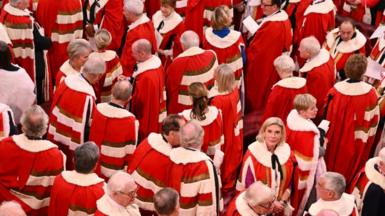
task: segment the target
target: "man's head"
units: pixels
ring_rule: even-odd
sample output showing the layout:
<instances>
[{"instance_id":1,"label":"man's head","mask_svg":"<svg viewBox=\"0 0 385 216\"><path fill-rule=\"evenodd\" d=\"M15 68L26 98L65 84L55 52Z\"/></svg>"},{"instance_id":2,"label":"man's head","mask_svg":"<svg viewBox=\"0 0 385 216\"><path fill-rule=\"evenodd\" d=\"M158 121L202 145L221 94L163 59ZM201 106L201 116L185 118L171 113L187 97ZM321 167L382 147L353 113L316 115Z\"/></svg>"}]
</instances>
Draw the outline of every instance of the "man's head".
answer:
<instances>
[{"instance_id":1,"label":"man's head","mask_svg":"<svg viewBox=\"0 0 385 216\"><path fill-rule=\"evenodd\" d=\"M194 31L188 30L189 31L185 31L181 36L180 40L182 47L183 50L186 50L192 47L199 47L200 42L199 37Z\"/></svg>"},{"instance_id":2,"label":"man's head","mask_svg":"<svg viewBox=\"0 0 385 216\"><path fill-rule=\"evenodd\" d=\"M259 215L266 215L271 213L272 211L273 204L275 200L276 199L273 191L267 186L261 182L259 181L258 181L249 186L250 187L246 190L244 198L247 203L252 209L253 211Z\"/></svg>"},{"instance_id":3,"label":"man's head","mask_svg":"<svg viewBox=\"0 0 385 216\"><path fill-rule=\"evenodd\" d=\"M159 216L178 216L179 214L179 194L174 189L170 188L163 188L154 195L154 203L155 209Z\"/></svg>"},{"instance_id":4,"label":"man's head","mask_svg":"<svg viewBox=\"0 0 385 216\"><path fill-rule=\"evenodd\" d=\"M261 7L264 15L267 16L271 15L280 9L281 4L281 0L261 0Z\"/></svg>"},{"instance_id":5,"label":"man's head","mask_svg":"<svg viewBox=\"0 0 385 216\"><path fill-rule=\"evenodd\" d=\"M128 104L126 103L130 100L132 92L132 87L131 83L127 80L118 80L114 85L112 89L112 95L113 101L117 101L122 104Z\"/></svg>"},{"instance_id":6,"label":"man's head","mask_svg":"<svg viewBox=\"0 0 385 216\"><path fill-rule=\"evenodd\" d=\"M23 115L21 117L22 132L29 138L41 138L46 133L48 125L48 116L45 112L40 106L36 105L32 105L31 107L24 111Z\"/></svg>"},{"instance_id":7,"label":"man's head","mask_svg":"<svg viewBox=\"0 0 385 216\"><path fill-rule=\"evenodd\" d=\"M88 141L81 145L76 148L74 152L74 159L75 169L78 173L87 174L91 173L93 172L99 158L99 150L95 143L91 141Z\"/></svg>"},{"instance_id":8,"label":"man's head","mask_svg":"<svg viewBox=\"0 0 385 216\"><path fill-rule=\"evenodd\" d=\"M124 0L123 14L128 22L129 23L131 23L135 21L142 16L144 9L144 5L142 0Z\"/></svg>"},{"instance_id":9,"label":"man's head","mask_svg":"<svg viewBox=\"0 0 385 216\"><path fill-rule=\"evenodd\" d=\"M29 8L30 4L30 1L28 0L10 0L9 2L11 6L15 7L19 9L24 10L28 8Z\"/></svg>"},{"instance_id":10,"label":"man's head","mask_svg":"<svg viewBox=\"0 0 385 216\"><path fill-rule=\"evenodd\" d=\"M106 70L106 65L104 60L98 57L92 57L87 60L82 69L82 73L84 77L88 80L88 82L92 84L96 84L105 72Z\"/></svg>"},{"instance_id":11,"label":"man's head","mask_svg":"<svg viewBox=\"0 0 385 216\"><path fill-rule=\"evenodd\" d=\"M180 145L180 128L186 123L184 119L184 118L179 115L173 114L171 114L164 119L162 123L162 133L166 138L168 142L171 146L175 147Z\"/></svg>"},{"instance_id":12,"label":"man's head","mask_svg":"<svg viewBox=\"0 0 385 216\"><path fill-rule=\"evenodd\" d=\"M351 40L355 32L355 27L352 21L350 20L346 20L342 22L339 27L339 32L340 36L343 41L347 41Z\"/></svg>"},{"instance_id":13,"label":"man's head","mask_svg":"<svg viewBox=\"0 0 385 216\"><path fill-rule=\"evenodd\" d=\"M152 46L150 42L146 39L139 39L133 43L131 48L132 50L132 55L136 60L138 62L143 62L151 58L152 56Z\"/></svg>"},{"instance_id":14,"label":"man's head","mask_svg":"<svg viewBox=\"0 0 385 216\"><path fill-rule=\"evenodd\" d=\"M354 80L359 81L363 78L362 77L366 71L367 67L367 58L361 54L354 54L350 56L345 64L344 69L345 73L348 78Z\"/></svg>"},{"instance_id":15,"label":"man's head","mask_svg":"<svg viewBox=\"0 0 385 216\"><path fill-rule=\"evenodd\" d=\"M126 207L129 205L134 203L136 196L137 188L138 188L132 176L129 174L125 172L118 171L109 179L107 187L107 191L110 198L120 205Z\"/></svg>"},{"instance_id":16,"label":"man's head","mask_svg":"<svg viewBox=\"0 0 385 216\"><path fill-rule=\"evenodd\" d=\"M4 201L0 206L0 216L26 216L26 214L22 208L17 202L13 201Z\"/></svg>"},{"instance_id":17,"label":"man's head","mask_svg":"<svg viewBox=\"0 0 385 216\"><path fill-rule=\"evenodd\" d=\"M314 36L309 36L311 37L307 37L301 40L299 48L300 56L300 57L304 59L308 59L313 57L319 54L320 50L321 50L321 46L319 42Z\"/></svg>"},{"instance_id":18,"label":"man's head","mask_svg":"<svg viewBox=\"0 0 385 216\"><path fill-rule=\"evenodd\" d=\"M282 54L282 55L277 57L274 61L273 63L276 70L281 79L292 76L295 69L295 64L293 60L290 56L286 54Z\"/></svg>"},{"instance_id":19,"label":"man's head","mask_svg":"<svg viewBox=\"0 0 385 216\"><path fill-rule=\"evenodd\" d=\"M344 176L338 173L334 172L327 172L323 174L322 174L317 183L316 187L318 196L323 200L326 201L334 201L340 199L340 198L344 192L346 187L346 182Z\"/></svg>"},{"instance_id":20,"label":"man's head","mask_svg":"<svg viewBox=\"0 0 385 216\"><path fill-rule=\"evenodd\" d=\"M181 146L187 148L192 148L200 150L203 143L204 130L203 129L198 123L197 121L193 120L181 127L181 135L180 133L181 139Z\"/></svg>"}]
</instances>

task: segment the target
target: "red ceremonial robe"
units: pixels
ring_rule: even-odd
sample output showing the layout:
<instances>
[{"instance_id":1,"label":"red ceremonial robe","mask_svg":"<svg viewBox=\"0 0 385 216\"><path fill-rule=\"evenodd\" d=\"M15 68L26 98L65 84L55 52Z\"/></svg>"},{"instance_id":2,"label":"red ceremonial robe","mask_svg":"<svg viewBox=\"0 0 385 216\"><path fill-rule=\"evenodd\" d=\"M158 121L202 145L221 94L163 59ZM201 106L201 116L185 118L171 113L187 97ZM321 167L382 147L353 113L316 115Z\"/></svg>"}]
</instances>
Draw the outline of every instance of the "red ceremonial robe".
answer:
<instances>
[{"instance_id":1,"label":"red ceremonial robe","mask_svg":"<svg viewBox=\"0 0 385 216\"><path fill-rule=\"evenodd\" d=\"M170 158L173 163L170 176L174 177L170 179L170 186L179 192L180 198L180 215L186 216L207 215L219 215L219 213L223 207L223 203L220 196L221 185L219 176L218 176L214 165L211 159L201 151L195 149L179 147L174 149L170 153Z\"/></svg>"},{"instance_id":2,"label":"red ceremonial robe","mask_svg":"<svg viewBox=\"0 0 385 216\"><path fill-rule=\"evenodd\" d=\"M50 64L50 71L56 73L62 64L68 59L67 48L70 41L74 39L81 38L83 34L82 27L83 16L82 13L82 5L81 0L69 0L61 1L43 0L39 0L36 13L36 18L38 22L44 29L46 36L52 40L52 45L48 52L48 60ZM52 77L56 77L56 74L53 74Z\"/></svg>"},{"instance_id":3,"label":"red ceremonial robe","mask_svg":"<svg viewBox=\"0 0 385 216\"><path fill-rule=\"evenodd\" d=\"M161 4L161 2L160 1L148 0L142 0L144 3L146 14L150 17L152 17L156 12L160 10Z\"/></svg>"},{"instance_id":4,"label":"red ceremonial robe","mask_svg":"<svg viewBox=\"0 0 385 216\"><path fill-rule=\"evenodd\" d=\"M191 30L197 33L200 39L200 41L203 41L203 36L204 16L204 12L206 1L204 0L184 0L181 2L186 2L185 13L185 24L186 30Z\"/></svg>"},{"instance_id":5,"label":"red ceremonial robe","mask_svg":"<svg viewBox=\"0 0 385 216\"><path fill-rule=\"evenodd\" d=\"M11 109L8 105L1 103L0 104L0 140L5 137L7 137L10 135L12 128L16 128L16 125L15 125L13 113Z\"/></svg>"},{"instance_id":6,"label":"red ceremonial robe","mask_svg":"<svg viewBox=\"0 0 385 216\"><path fill-rule=\"evenodd\" d=\"M139 122L136 120L134 115L124 108L118 105L109 103L101 103L97 105L92 117L92 124L90 130L90 140L95 142L98 146L100 150L100 154L99 163L95 172L104 179L109 179L116 171L125 171L130 163L131 159L136 147L137 142Z\"/></svg>"},{"instance_id":7,"label":"red ceremonial robe","mask_svg":"<svg viewBox=\"0 0 385 216\"><path fill-rule=\"evenodd\" d=\"M335 211L338 215L345 216L357 216L359 215L357 209L357 208L354 202L354 196L353 196L349 194L343 193L340 199L339 200L331 201L325 201L321 199L311 205L308 212L305 212L304 216L315 216L320 212L323 210L331 210Z\"/></svg>"},{"instance_id":8,"label":"red ceremonial robe","mask_svg":"<svg viewBox=\"0 0 385 216\"><path fill-rule=\"evenodd\" d=\"M167 108L169 114L176 114L186 109L190 109L192 105L192 102L188 93L188 86L194 82L200 82L206 85L207 89L211 89L214 84L214 71L218 65L218 61L215 53L210 50L204 50L198 47L191 47L179 55L168 68L166 75Z\"/></svg>"},{"instance_id":9,"label":"red ceremonial robe","mask_svg":"<svg viewBox=\"0 0 385 216\"><path fill-rule=\"evenodd\" d=\"M209 96L211 99L211 105L215 106L221 111L223 120L223 126L224 144L221 148L221 151L224 152L224 157L221 169L222 191L227 192L234 188L238 171L239 166L240 166L243 154L243 124L241 106L241 102L239 96L239 89L235 88L232 92L219 92L217 87L215 85L210 91Z\"/></svg>"},{"instance_id":10,"label":"red ceremonial robe","mask_svg":"<svg viewBox=\"0 0 385 216\"><path fill-rule=\"evenodd\" d=\"M184 24L183 19L179 14L174 11L168 17L164 17L161 11L159 9L152 18L152 21L156 30L156 34L158 49L164 51L164 54L158 52L160 58L165 69L167 69L168 65L172 63L172 60L182 52L182 46L180 40L180 35L184 32L185 28Z\"/></svg>"},{"instance_id":11,"label":"red ceremonial robe","mask_svg":"<svg viewBox=\"0 0 385 216\"><path fill-rule=\"evenodd\" d=\"M356 22L365 23L369 25L371 25L372 21L372 17L371 12L369 7L366 7L364 2L359 2L359 3L354 5L350 4L346 1L345 1L343 5L341 16L349 17L356 21Z\"/></svg>"},{"instance_id":12,"label":"red ceremonial robe","mask_svg":"<svg viewBox=\"0 0 385 216\"><path fill-rule=\"evenodd\" d=\"M247 55L247 62L245 76L246 111L248 113L254 111L262 110L266 104L267 98L271 88L279 79L278 75L273 65L273 61L284 52L289 52L292 44L292 35L291 24L285 11L279 11L269 16L263 18L259 28L253 37L246 51ZM269 49L269 53L265 51ZM278 35L277 32L281 32Z\"/></svg>"},{"instance_id":13,"label":"red ceremonial robe","mask_svg":"<svg viewBox=\"0 0 385 216\"><path fill-rule=\"evenodd\" d=\"M97 98L98 101L103 102L107 102L111 101L112 97L112 93L111 91L113 86L117 80L118 76L122 74L123 70L121 64L120 65L120 60L115 51L109 50L105 50L107 51L99 52L94 52L90 54L90 58L94 57L98 57L104 60L106 65L106 71L103 75L102 77L96 85L94 85Z\"/></svg>"},{"instance_id":14,"label":"red ceremonial robe","mask_svg":"<svg viewBox=\"0 0 385 216\"><path fill-rule=\"evenodd\" d=\"M89 174L85 174L79 173L73 170L74 171L64 171L59 175L55 179L52 189L48 215L51 216L65 216L78 215L91 216L95 214L96 208L96 201L104 195L104 189L105 185L104 180L100 178L94 173Z\"/></svg>"},{"instance_id":15,"label":"red ceremonial robe","mask_svg":"<svg viewBox=\"0 0 385 216\"><path fill-rule=\"evenodd\" d=\"M329 52L334 60L336 67L337 71L342 71L348 58L352 55L358 53L365 55L365 45L367 40L365 36L357 29L355 31L355 36L351 40L347 41L342 41L339 32L339 28L336 28L327 34L326 39L326 48Z\"/></svg>"},{"instance_id":16,"label":"red ceremonial robe","mask_svg":"<svg viewBox=\"0 0 385 216\"><path fill-rule=\"evenodd\" d=\"M136 41L140 39L146 39L151 42L153 52L157 52L157 44L155 34L155 30L153 24L149 18L144 14L140 18L129 25L128 28L124 46L120 60L121 60L121 64L123 69L123 74L128 77L133 74L136 61L132 55L132 44Z\"/></svg>"},{"instance_id":17,"label":"red ceremonial robe","mask_svg":"<svg viewBox=\"0 0 385 216\"><path fill-rule=\"evenodd\" d=\"M159 132L161 128L161 124L166 115L166 96L164 84L164 71L160 59L154 55L151 58L143 62L137 63L137 69L132 76L134 79L132 98L130 107L130 111L135 115L139 122L139 136L138 140L140 141L144 139L152 132Z\"/></svg>"},{"instance_id":18,"label":"red ceremonial robe","mask_svg":"<svg viewBox=\"0 0 385 216\"><path fill-rule=\"evenodd\" d=\"M223 5L228 7L230 10L230 16L233 17L234 17L233 6L233 0L218 0L214 1L207 1L205 2L203 18L204 18L204 25L208 27L211 26L211 20L213 13L215 9L216 8Z\"/></svg>"},{"instance_id":19,"label":"red ceremonial robe","mask_svg":"<svg viewBox=\"0 0 385 216\"><path fill-rule=\"evenodd\" d=\"M122 206L112 199L111 199L109 195L105 194L97 201L97 209L95 213L95 216L141 216L138 206L135 204L131 204L125 207Z\"/></svg>"},{"instance_id":20,"label":"red ceremonial robe","mask_svg":"<svg viewBox=\"0 0 385 216\"><path fill-rule=\"evenodd\" d=\"M75 70L69 63L69 60L66 60L60 68L58 72L56 74L56 80L55 78L56 87L58 87L60 83L62 83L67 76L71 75L75 75L80 74L80 71Z\"/></svg>"},{"instance_id":21,"label":"red ceremonial robe","mask_svg":"<svg viewBox=\"0 0 385 216\"><path fill-rule=\"evenodd\" d=\"M172 146L164 140L161 134L151 133L148 138L142 141L134 153L131 164L129 166L128 171L133 177L138 187L136 202L141 210L149 211L146 215L150 212L155 213L153 198L154 194L163 188L167 187L169 182L171 165L172 163L169 157Z\"/></svg>"},{"instance_id":22,"label":"red ceremonial robe","mask_svg":"<svg viewBox=\"0 0 385 216\"><path fill-rule=\"evenodd\" d=\"M0 202L7 200L15 200L21 205L28 215L37 216L46 215L50 199L51 189L55 176L61 173L64 168L65 160L65 156L58 149L56 145L46 140L30 140L23 134L21 134L3 139L0 143Z\"/></svg>"},{"instance_id":23,"label":"red ceremonial robe","mask_svg":"<svg viewBox=\"0 0 385 216\"><path fill-rule=\"evenodd\" d=\"M241 193L235 197L233 199L230 203L226 211L225 216L259 216L250 206L246 201L245 196L245 192L243 192Z\"/></svg>"},{"instance_id":24,"label":"red ceremonial robe","mask_svg":"<svg viewBox=\"0 0 385 216\"><path fill-rule=\"evenodd\" d=\"M333 86L335 82L336 76L335 67L334 62L330 55L328 51L322 48L319 54L308 61L303 66L299 71L302 76L306 77L307 83L306 81L307 88L309 93L317 99L317 106L318 112L316 121L320 120L322 117L324 105L324 100L328 92Z\"/></svg>"},{"instance_id":25,"label":"red ceremonial robe","mask_svg":"<svg viewBox=\"0 0 385 216\"><path fill-rule=\"evenodd\" d=\"M372 85L376 87L377 87L384 78L385 66L385 38L383 37L379 37L381 38L378 38L376 43L368 57L368 65L367 70L365 74L365 76L369 78L369 83L373 83Z\"/></svg>"},{"instance_id":26,"label":"red ceremonial robe","mask_svg":"<svg viewBox=\"0 0 385 216\"><path fill-rule=\"evenodd\" d=\"M290 18L291 19L292 27L294 31L293 37L294 37L293 41L296 46L299 41L298 40L298 35L301 29L304 17L305 10L306 10L308 6L312 3L312 0L289 0L289 4L285 10Z\"/></svg>"},{"instance_id":27,"label":"red ceremonial robe","mask_svg":"<svg viewBox=\"0 0 385 216\"><path fill-rule=\"evenodd\" d=\"M61 149L68 157L67 164L67 168L69 169L73 167L73 163L72 159L73 153L76 147L88 140L88 130L91 116L95 106L95 95L92 86L80 75L76 75L68 76L58 88L55 93L51 107L50 122L48 132L48 139L58 144Z\"/></svg>"},{"instance_id":28,"label":"red ceremonial robe","mask_svg":"<svg viewBox=\"0 0 385 216\"><path fill-rule=\"evenodd\" d=\"M293 108L293 103L294 99L297 94L304 94L308 92L306 85L306 79L298 77L289 77L283 79L279 81L274 85L268 98L264 114L263 113L262 122L263 122L270 117L278 117L286 123L286 120L289 113Z\"/></svg>"},{"instance_id":29,"label":"red ceremonial robe","mask_svg":"<svg viewBox=\"0 0 385 216\"><path fill-rule=\"evenodd\" d=\"M369 153L372 151L374 139L380 117L379 108L377 104L377 97L375 89L371 86L363 82L351 83L343 81L338 83L327 93L331 100L328 106L326 119L330 122L330 127L327 135L328 143L325 156L325 159L328 170L340 173L345 176L348 187L354 177L364 165L369 157Z\"/></svg>"},{"instance_id":30,"label":"red ceremonial robe","mask_svg":"<svg viewBox=\"0 0 385 216\"><path fill-rule=\"evenodd\" d=\"M208 112L204 115L207 117L203 120L194 119L191 115L192 115L192 109L185 110L180 114L186 121L195 120L201 125L204 130L204 136L203 143L201 147L201 151L212 157L214 156L216 151L221 149L224 141L222 125L223 125L222 116L221 112L214 106L208 106Z\"/></svg>"},{"instance_id":31,"label":"red ceremonial robe","mask_svg":"<svg viewBox=\"0 0 385 216\"><path fill-rule=\"evenodd\" d=\"M218 60L218 64L226 64L230 66L234 72L235 78L237 80L237 84L239 87L241 83L240 81L242 76L243 70L242 47L245 47L241 33L237 31L231 29L229 34L222 38L217 35L213 33L213 28L210 27L205 30L205 39L203 42L203 48L208 50L212 50L216 53Z\"/></svg>"}]
</instances>

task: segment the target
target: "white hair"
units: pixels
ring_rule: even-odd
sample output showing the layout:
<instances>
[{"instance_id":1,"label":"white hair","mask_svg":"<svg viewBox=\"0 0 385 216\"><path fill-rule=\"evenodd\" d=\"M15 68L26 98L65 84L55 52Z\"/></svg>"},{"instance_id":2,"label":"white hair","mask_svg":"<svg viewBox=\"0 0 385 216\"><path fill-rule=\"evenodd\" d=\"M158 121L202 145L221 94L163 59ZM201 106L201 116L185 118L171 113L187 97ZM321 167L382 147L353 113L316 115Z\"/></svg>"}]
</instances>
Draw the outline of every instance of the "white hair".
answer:
<instances>
[{"instance_id":1,"label":"white hair","mask_svg":"<svg viewBox=\"0 0 385 216\"><path fill-rule=\"evenodd\" d=\"M339 173L335 172L327 172L321 175L321 176L325 181L325 183L324 188L328 190L333 191L335 192L337 197L339 198L344 192L346 188L346 182L344 176Z\"/></svg>"},{"instance_id":2,"label":"white hair","mask_svg":"<svg viewBox=\"0 0 385 216\"><path fill-rule=\"evenodd\" d=\"M203 143L204 130L203 129L199 123L195 120L191 120L191 121L187 123L181 127L180 132L181 146L184 147L190 147L196 149L200 149Z\"/></svg>"},{"instance_id":3,"label":"white hair","mask_svg":"<svg viewBox=\"0 0 385 216\"><path fill-rule=\"evenodd\" d=\"M309 36L311 37L307 37L301 40L300 45L301 46L308 52L309 52L312 57L316 55L320 52L321 48L321 46L319 42L314 36Z\"/></svg>"},{"instance_id":4,"label":"white hair","mask_svg":"<svg viewBox=\"0 0 385 216\"><path fill-rule=\"evenodd\" d=\"M383 163L385 163L385 147L383 148L379 151L378 156Z\"/></svg>"},{"instance_id":5,"label":"white hair","mask_svg":"<svg viewBox=\"0 0 385 216\"><path fill-rule=\"evenodd\" d=\"M147 54L151 54L152 52L152 45L150 41L146 39L139 39L135 41L132 45L131 49L134 50L141 52L145 52Z\"/></svg>"},{"instance_id":6,"label":"white hair","mask_svg":"<svg viewBox=\"0 0 385 216\"><path fill-rule=\"evenodd\" d=\"M129 174L125 172L119 171L114 174L111 177L108 182L107 186L107 190L109 194L113 194L111 193L116 192L123 191L126 185L131 184L129 185L134 185L135 183L135 181L133 177Z\"/></svg>"},{"instance_id":7,"label":"white hair","mask_svg":"<svg viewBox=\"0 0 385 216\"><path fill-rule=\"evenodd\" d=\"M273 63L276 69L279 70L289 71L291 72L295 70L295 64L293 60L290 56L286 54L282 54L282 55L277 57L274 61L274 63Z\"/></svg>"},{"instance_id":8,"label":"white hair","mask_svg":"<svg viewBox=\"0 0 385 216\"><path fill-rule=\"evenodd\" d=\"M185 31L181 36L180 41L182 45L184 50L186 50L192 47L199 47L200 42L198 34L193 31L189 30L187 31Z\"/></svg>"},{"instance_id":9,"label":"white hair","mask_svg":"<svg viewBox=\"0 0 385 216\"><path fill-rule=\"evenodd\" d=\"M94 75L97 75L105 73L106 69L106 64L104 60L99 57L90 57L86 62L83 67L82 69L82 73Z\"/></svg>"},{"instance_id":10,"label":"white hair","mask_svg":"<svg viewBox=\"0 0 385 216\"><path fill-rule=\"evenodd\" d=\"M87 40L83 39L73 39L75 40L71 40L67 47L67 53L69 57L69 59L72 59L79 56L84 53L91 53L92 49L90 44Z\"/></svg>"},{"instance_id":11,"label":"white hair","mask_svg":"<svg viewBox=\"0 0 385 216\"><path fill-rule=\"evenodd\" d=\"M23 0L9 0L10 5L15 6L21 1Z\"/></svg>"},{"instance_id":12,"label":"white hair","mask_svg":"<svg viewBox=\"0 0 385 216\"><path fill-rule=\"evenodd\" d=\"M0 216L26 216L26 214L20 205L20 204L14 201L5 201L1 204L0 209Z\"/></svg>"},{"instance_id":13,"label":"white hair","mask_svg":"<svg viewBox=\"0 0 385 216\"><path fill-rule=\"evenodd\" d=\"M24 134L28 137L42 137L47 131L49 118L47 114L45 112L39 105L32 105L32 106L26 109L23 113L20 121L22 126L22 130ZM33 118L34 116L38 116L38 118Z\"/></svg>"},{"instance_id":14,"label":"white hair","mask_svg":"<svg viewBox=\"0 0 385 216\"><path fill-rule=\"evenodd\" d=\"M264 184L260 181L257 181L248 187L245 193L245 197L244 198L247 203L251 206L255 206L264 202L272 200L274 197L274 192L268 186Z\"/></svg>"},{"instance_id":15,"label":"white hair","mask_svg":"<svg viewBox=\"0 0 385 216\"><path fill-rule=\"evenodd\" d=\"M124 0L124 5L123 9L128 12L130 12L138 16L143 14L144 8L144 4L142 0Z\"/></svg>"}]
</instances>

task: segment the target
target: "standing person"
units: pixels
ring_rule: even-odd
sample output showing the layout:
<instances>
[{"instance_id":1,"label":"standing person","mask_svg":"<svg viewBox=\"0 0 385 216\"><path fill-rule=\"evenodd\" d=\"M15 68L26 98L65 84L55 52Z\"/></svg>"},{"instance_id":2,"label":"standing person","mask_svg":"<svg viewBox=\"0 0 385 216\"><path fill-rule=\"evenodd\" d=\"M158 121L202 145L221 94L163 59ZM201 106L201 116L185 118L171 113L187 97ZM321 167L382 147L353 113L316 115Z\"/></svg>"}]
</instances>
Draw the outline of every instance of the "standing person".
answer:
<instances>
[{"instance_id":1,"label":"standing person","mask_svg":"<svg viewBox=\"0 0 385 216\"><path fill-rule=\"evenodd\" d=\"M380 85L381 81L385 78L385 33L383 36L378 38L368 57L368 65L366 73L365 71L364 81L372 85L376 88Z\"/></svg>"},{"instance_id":2,"label":"standing person","mask_svg":"<svg viewBox=\"0 0 385 216\"><path fill-rule=\"evenodd\" d=\"M380 112L377 103L377 96L374 88L361 80L367 66L367 61L365 57L359 54L353 54L348 60L345 65L345 73L348 79L338 83L327 93L328 103L325 105L327 114L326 118L330 123L330 128L327 134L328 144L326 151L325 159L328 170L338 172L344 175L348 186L352 183L353 178L365 164L369 157L370 152L376 147L373 144L376 131L380 116Z\"/></svg>"},{"instance_id":3,"label":"standing person","mask_svg":"<svg viewBox=\"0 0 385 216\"><path fill-rule=\"evenodd\" d=\"M164 188L157 192L154 196L154 204L156 211L157 212L159 216L178 216L180 207L179 202L179 196L178 192L171 188Z\"/></svg>"},{"instance_id":4,"label":"standing person","mask_svg":"<svg viewBox=\"0 0 385 216\"><path fill-rule=\"evenodd\" d=\"M247 55L247 62L245 75L246 113L249 113L263 110L267 100L271 87L279 80L278 75L273 66L273 61L284 52L290 52L292 40L291 24L285 11L280 10L281 2L280 0L262 0L262 9L265 16L261 21L259 28L252 37L248 47L246 51ZM269 53L265 51L269 49Z\"/></svg>"}]
</instances>

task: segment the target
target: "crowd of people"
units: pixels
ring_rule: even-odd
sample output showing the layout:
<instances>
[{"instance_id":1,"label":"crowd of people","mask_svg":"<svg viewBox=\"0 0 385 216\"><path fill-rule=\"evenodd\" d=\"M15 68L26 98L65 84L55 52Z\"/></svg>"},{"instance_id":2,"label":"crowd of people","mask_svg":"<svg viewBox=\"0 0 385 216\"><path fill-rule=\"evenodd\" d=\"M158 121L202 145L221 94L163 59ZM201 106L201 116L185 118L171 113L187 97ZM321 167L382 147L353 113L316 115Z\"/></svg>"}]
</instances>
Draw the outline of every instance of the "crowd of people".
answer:
<instances>
[{"instance_id":1,"label":"crowd of people","mask_svg":"<svg viewBox=\"0 0 385 216\"><path fill-rule=\"evenodd\" d=\"M1 5L0 26L0 216L80 216L86 215L137 216L177 216L251 216L255 215L298 216L359 216L385 216L385 96L385 1L371 0L86 0L3 0ZM250 133L256 138L251 142L245 138L244 131L250 128L258 128ZM363 26L375 30L372 36Z\"/></svg>"}]
</instances>

